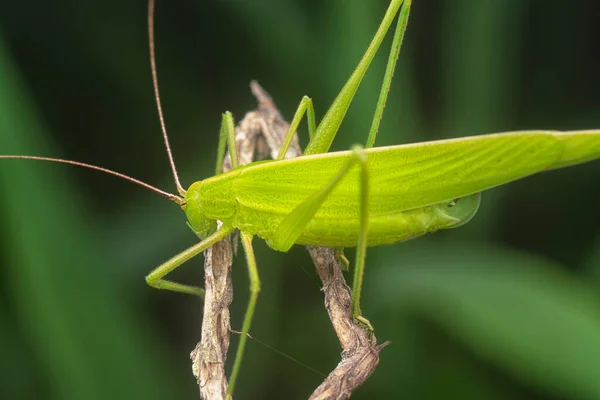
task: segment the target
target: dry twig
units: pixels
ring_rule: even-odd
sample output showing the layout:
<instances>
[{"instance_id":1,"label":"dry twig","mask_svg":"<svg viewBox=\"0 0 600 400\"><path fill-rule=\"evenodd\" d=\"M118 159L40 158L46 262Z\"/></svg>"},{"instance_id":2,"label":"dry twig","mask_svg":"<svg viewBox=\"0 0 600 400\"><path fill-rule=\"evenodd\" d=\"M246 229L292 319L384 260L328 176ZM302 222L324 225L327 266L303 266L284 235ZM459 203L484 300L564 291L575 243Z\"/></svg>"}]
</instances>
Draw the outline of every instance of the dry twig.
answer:
<instances>
[{"instance_id":1,"label":"dry twig","mask_svg":"<svg viewBox=\"0 0 600 400\"><path fill-rule=\"evenodd\" d=\"M350 290L345 281L334 250L330 248L309 246L308 248L322 282L326 308L342 347L342 360L310 397L310 399L345 399L371 375L379 361L379 353L385 344L377 346L375 336L352 318ZM230 240L223 240L205 252L205 299L201 341L191 354L194 374L198 382L201 397L208 400L225 399L227 382L224 370L226 355L229 345L230 324L229 309L233 294L230 272L233 252ZM255 82L251 82L251 89L259 104L257 109L246 114L236 128L236 142L241 165L265 157L270 154L273 159L277 154L289 127L269 95ZM285 157L292 158L302 154L296 135ZM228 155L224 163L224 172L232 168Z\"/></svg>"}]
</instances>

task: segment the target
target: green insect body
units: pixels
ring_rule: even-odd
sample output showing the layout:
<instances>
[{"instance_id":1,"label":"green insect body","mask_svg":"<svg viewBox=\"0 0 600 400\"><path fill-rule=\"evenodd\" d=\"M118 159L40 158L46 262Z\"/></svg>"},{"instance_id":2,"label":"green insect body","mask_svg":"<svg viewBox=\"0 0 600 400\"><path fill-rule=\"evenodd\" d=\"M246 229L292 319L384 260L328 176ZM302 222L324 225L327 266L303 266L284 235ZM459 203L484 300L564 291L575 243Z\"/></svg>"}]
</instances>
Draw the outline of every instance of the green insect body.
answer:
<instances>
[{"instance_id":1,"label":"green insect body","mask_svg":"<svg viewBox=\"0 0 600 400\"><path fill-rule=\"evenodd\" d=\"M475 214L479 205L479 197L476 193L541 171L583 162L600 156L600 136L597 131L583 132L512 132L430 142L425 145L404 145L365 149L366 167L369 172L369 200L367 245L373 246L403 241L437 230L457 227L469 221ZM289 160L254 163L239 167L229 172L193 184L187 192L185 210L192 229L203 238L214 232L218 219L228 226L263 238L274 250L287 251L291 245L276 241L278 228L290 213L330 182L352 153L348 151L301 157ZM293 243L337 247L356 247L360 228L360 204L359 167L355 165L325 199Z\"/></svg>"},{"instance_id":2,"label":"green insect body","mask_svg":"<svg viewBox=\"0 0 600 400\"><path fill-rule=\"evenodd\" d=\"M189 226L202 240L152 270L145 280L152 287L203 296L203 289L164 279L167 274L238 229L246 257L250 282L250 296L227 392L231 395L239 371L260 287L260 281L252 244L254 235L262 238L275 250L286 251L294 244L340 247L357 247L352 298L352 315L370 329L370 323L360 315L360 293L365 265L366 247L404 241L433 231L461 226L474 216L479 206L482 191L543 171L565 167L600 158L600 130L563 132L545 131L512 132L388 147L372 148L406 27L411 5L411 0L392 0L372 41L359 64L317 127L311 99L303 98L291 124L276 161L260 162L238 166L233 118L229 112L223 116L216 170L221 171L226 144L229 148L233 170L192 184L187 191L181 187L163 124L163 134L179 196L166 192L138 180L104 168L78 162L45 157L0 154L0 159L33 159L71 164L93 169L121 177L152 190L179 204L186 214ZM357 146L350 151L327 153L357 89L388 29L397 15L398 21L378 103L365 150ZM311 138L302 157L287 160L283 159L302 117L306 112ZM153 55L153 0L149 0L150 53L159 116L163 122Z\"/></svg>"},{"instance_id":3,"label":"green insect body","mask_svg":"<svg viewBox=\"0 0 600 400\"><path fill-rule=\"evenodd\" d=\"M217 219L227 225L263 238L272 249L285 252L289 247L280 247L272 240L278 227L291 210L282 196L273 197L267 208L262 204L246 200L238 186L244 180L242 175L246 168L240 168L222 176L194 183L187 191L186 203L183 207L191 227L202 238L214 233ZM475 214L479 205L479 194L465 198L413 209L380 214L369 212L368 245L373 246L404 241L439 229L457 227L469 221ZM358 210L345 210L338 212L322 207L307 225L294 244L336 247L355 247L360 229ZM217 199L206 195L214 189L225 196Z\"/></svg>"}]
</instances>

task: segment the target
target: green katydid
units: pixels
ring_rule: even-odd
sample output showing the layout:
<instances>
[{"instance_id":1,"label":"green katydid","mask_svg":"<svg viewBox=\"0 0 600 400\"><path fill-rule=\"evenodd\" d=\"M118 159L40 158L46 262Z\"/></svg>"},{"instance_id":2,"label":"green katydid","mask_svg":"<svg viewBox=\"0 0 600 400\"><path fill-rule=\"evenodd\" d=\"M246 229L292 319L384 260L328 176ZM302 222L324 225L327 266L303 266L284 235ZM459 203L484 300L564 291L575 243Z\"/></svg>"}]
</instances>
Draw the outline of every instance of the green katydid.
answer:
<instances>
[{"instance_id":1,"label":"green katydid","mask_svg":"<svg viewBox=\"0 0 600 400\"><path fill-rule=\"evenodd\" d=\"M157 288L202 295L202 289L162 279L170 272L237 229L240 231L250 276L251 292L229 388L232 393L261 284L251 242L255 235L265 239L274 250L287 251L294 243L338 247L357 247L353 293L353 316L368 324L360 315L360 292L367 247L403 241L437 230L457 227L469 221L478 209L481 191L542 171L564 167L600 158L600 130L565 132L540 131L514 132L388 147L372 148L397 57L406 28L411 0L392 0L375 36L358 66L317 127L311 100L305 96L298 108L277 160L238 166L235 151L233 117L227 112L223 117L216 171L220 171L227 143L231 153L233 170L192 184L187 191L180 184L170 150L159 101L151 37L152 68L160 119L170 161L179 195L171 194L124 175L102 168L71 161L29 156L0 156L0 158L22 158L61 162L92 168L127 179L151 189L173 200L185 211L189 226L203 240L154 269L146 278L148 284ZM354 147L351 151L327 153L358 87L391 24L399 13L398 22L379 103L366 148ZM295 131L306 112L311 139L302 157L290 160L283 159ZM150 0L149 5L151 18L154 2Z\"/></svg>"}]
</instances>

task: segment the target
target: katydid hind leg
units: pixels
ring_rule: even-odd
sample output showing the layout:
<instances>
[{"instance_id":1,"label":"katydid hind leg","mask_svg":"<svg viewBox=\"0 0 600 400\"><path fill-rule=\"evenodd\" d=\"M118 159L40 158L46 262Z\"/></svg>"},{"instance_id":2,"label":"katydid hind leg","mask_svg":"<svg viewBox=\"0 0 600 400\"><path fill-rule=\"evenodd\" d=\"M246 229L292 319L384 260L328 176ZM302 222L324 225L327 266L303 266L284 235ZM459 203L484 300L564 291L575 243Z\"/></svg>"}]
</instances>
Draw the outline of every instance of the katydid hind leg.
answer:
<instances>
[{"instance_id":1,"label":"katydid hind leg","mask_svg":"<svg viewBox=\"0 0 600 400\"><path fill-rule=\"evenodd\" d=\"M385 14L379 27L368 48L354 71L335 99L318 126L314 135L304 151L305 155L315 154L328 152L331 145L358 88L376 53L400 8L406 0L392 0Z\"/></svg>"},{"instance_id":2,"label":"katydid hind leg","mask_svg":"<svg viewBox=\"0 0 600 400\"><path fill-rule=\"evenodd\" d=\"M316 129L315 114L312 99L304 95L295 113L292 121L281 146L276 160L280 160L284 159L289 147L291 144L294 136L304 114L306 113L309 133L309 138L312 139Z\"/></svg>"},{"instance_id":3,"label":"katydid hind leg","mask_svg":"<svg viewBox=\"0 0 600 400\"><path fill-rule=\"evenodd\" d=\"M309 222L329 195L357 162L360 166L360 210L359 214L360 222L360 229L358 237L352 296L352 314L355 319L365 325L368 329L372 330L370 323L360 315L360 296L365 264L368 227L368 172L366 151L360 146L354 146L350 157L330 182L298 206L289 214L285 217L276 230L274 235L269 244L278 250L287 251L300 236Z\"/></svg>"},{"instance_id":4,"label":"katydid hind leg","mask_svg":"<svg viewBox=\"0 0 600 400\"><path fill-rule=\"evenodd\" d=\"M401 9L393 39L383 80L378 101L365 147L370 148L374 146L387 99L390 90L391 84L407 26L410 12L411 0L404 0L404 5Z\"/></svg>"},{"instance_id":5,"label":"katydid hind leg","mask_svg":"<svg viewBox=\"0 0 600 400\"><path fill-rule=\"evenodd\" d=\"M230 396L233 392L235 384L240 368L243 356L257 301L260 290L260 280L252 243L253 236L241 231L241 240L246 257L250 283L250 296L247 307L242 327L239 344L237 349L234 363L228 386L227 392Z\"/></svg>"},{"instance_id":6,"label":"katydid hind leg","mask_svg":"<svg viewBox=\"0 0 600 400\"><path fill-rule=\"evenodd\" d=\"M354 146L352 150L360 166L360 198L359 207L360 229L358 237L356 254L355 259L355 266L352 291L352 314L353 318L361 323L371 331L374 331L369 321L361 315L360 304L360 297L364 273L367 246L369 213L368 209L369 189L369 180L367 160L367 154L361 146Z\"/></svg>"},{"instance_id":7,"label":"katydid hind leg","mask_svg":"<svg viewBox=\"0 0 600 400\"><path fill-rule=\"evenodd\" d=\"M373 146L389 90L410 13L411 0L393 0L390 5L370 46L352 75L317 128L314 135L310 135L311 139L305 151L306 155L328 151L330 145L333 140L358 87L387 31L400 7L404 3L399 16L377 106L367 142L367 147ZM319 194L314 198L302 205L285 219L276 232L274 241L284 242L283 238L277 239L278 233L291 235L285 242L284 247L293 244L292 238L297 239L305 225L316 211L324 199L319 199ZM303 113L302 102L297 111L287 136L293 135ZM277 159L282 159L288 147L282 148ZM287 138L284 143L291 142L291 138ZM348 263L344 256L340 261ZM343 250L338 253L343 257ZM322 192L321 197L327 195ZM326 129L330 126L335 129ZM310 126L310 113L309 115L309 128ZM291 226L295 221L295 227Z\"/></svg>"},{"instance_id":8,"label":"katydid hind leg","mask_svg":"<svg viewBox=\"0 0 600 400\"><path fill-rule=\"evenodd\" d=\"M355 150L342 166L335 176L324 186L313 194L285 216L276 229L273 237L267 240L270 247L283 252L287 252L301 235L307 225L325 201L328 196L341 181L355 164L360 161L358 152Z\"/></svg>"},{"instance_id":9,"label":"katydid hind leg","mask_svg":"<svg viewBox=\"0 0 600 400\"><path fill-rule=\"evenodd\" d=\"M198 287L186 285L164 279L162 278L177 268L187 261L199 254L211 246L228 236L231 232L231 228L222 228L213 234L200 242L176 255L153 270L146 276L146 282L151 286L155 288L189 294L198 295L204 298L204 290Z\"/></svg>"}]
</instances>

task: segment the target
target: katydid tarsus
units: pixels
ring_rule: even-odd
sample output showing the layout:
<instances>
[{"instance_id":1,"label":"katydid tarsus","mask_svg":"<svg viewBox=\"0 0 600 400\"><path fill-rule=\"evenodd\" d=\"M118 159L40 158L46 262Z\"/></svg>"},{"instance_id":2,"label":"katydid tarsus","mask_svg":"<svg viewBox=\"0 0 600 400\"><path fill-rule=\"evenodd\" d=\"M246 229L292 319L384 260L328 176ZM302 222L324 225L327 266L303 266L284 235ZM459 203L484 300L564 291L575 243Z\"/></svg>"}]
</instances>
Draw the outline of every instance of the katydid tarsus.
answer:
<instances>
[{"instance_id":1,"label":"katydid tarsus","mask_svg":"<svg viewBox=\"0 0 600 400\"><path fill-rule=\"evenodd\" d=\"M395 146L372 148L409 16L411 0L392 0L370 45L354 72L317 127L311 98L303 97L277 160L237 166L233 117L229 112L223 115L215 176L192 184L186 191L180 184L167 137L158 92L153 42L153 0L149 0L150 56L159 117L178 195L169 193L114 171L78 162L43 157L2 155L0 158L34 159L72 164L102 171L134 182L165 196L179 205L186 214L189 226L201 238L200 242L160 265L146 277L148 284L156 288L201 295L202 289L163 279L167 274L237 229L240 233L249 271L251 292L228 390L232 393L241 362L260 287L258 270L252 246L253 236L262 237L275 250L286 251L294 244L340 247L357 247L353 293L353 317L369 325L360 313L360 292L367 247L404 241L437 230L457 227L469 221L478 210L481 191L539 172L572 165L600 158L600 130L562 132L546 131L522 131ZM379 101L365 149L357 145L350 151L328 153L354 95L378 48L396 16L398 21ZM288 160L283 159L290 141L305 113L307 117L310 139L303 156ZM219 174L227 146L235 169L227 173Z\"/></svg>"}]
</instances>

